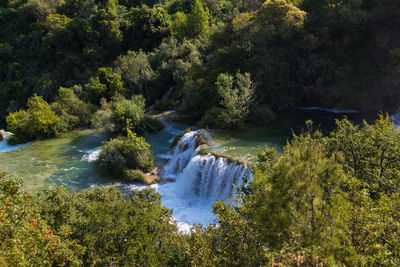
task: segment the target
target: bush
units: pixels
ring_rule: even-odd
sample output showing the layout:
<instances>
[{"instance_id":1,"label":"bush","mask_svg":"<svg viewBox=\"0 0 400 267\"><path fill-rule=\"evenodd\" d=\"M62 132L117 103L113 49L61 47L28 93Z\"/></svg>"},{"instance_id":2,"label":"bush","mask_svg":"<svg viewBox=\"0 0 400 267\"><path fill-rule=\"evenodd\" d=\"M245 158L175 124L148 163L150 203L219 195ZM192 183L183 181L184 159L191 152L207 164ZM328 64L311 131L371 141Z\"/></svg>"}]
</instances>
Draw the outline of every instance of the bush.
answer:
<instances>
[{"instance_id":1,"label":"bush","mask_svg":"<svg viewBox=\"0 0 400 267\"><path fill-rule=\"evenodd\" d=\"M171 211L164 207L161 202L161 196L149 189L131 192L128 196L124 195L116 188L105 187L73 193L61 187L54 190L47 191L41 194L38 201L38 208L43 218L47 219L55 234L61 235L66 240L70 240L83 247L76 251L83 255L79 258L83 261L81 266L173 266L177 258L176 252L179 237L176 233L176 225L171 222Z\"/></svg>"},{"instance_id":2,"label":"bush","mask_svg":"<svg viewBox=\"0 0 400 267\"><path fill-rule=\"evenodd\" d=\"M101 102L101 109L97 111L93 119L92 123L97 127L101 127L105 129L110 136L115 136L125 134L128 129L133 132L143 134L145 131L144 118L145 120L145 99L140 95L131 97L133 98L129 100L121 96L113 97L113 101L107 102L104 98Z\"/></svg>"},{"instance_id":3,"label":"bush","mask_svg":"<svg viewBox=\"0 0 400 267\"><path fill-rule=\"evenodd\" d=\"M12 135L7 139L7 143L12 146L18 145L19 144L24 143L23 139L22 142L19 138L14 135Z\"/></svg>"},{"instance_id":4,"label":"bush","mask_svg":"<svg viewBox=\"0 0 400 267\"><path fill-rule=\"evenodd\" d=\"M223 120L221 115L223 114L224 110L223 108L217 107L214 106L204 114L199 124L199 127L204 128L208 127L211 128L225 128L227 124L226 125L226 121Z\"/></svg>"},{"instance_id":5,"label":"bush","mask_svg":"<svg viewBox=\"0 0 400 267\"><path fill-rule=\"evenodd\" d=\"M261 125L263 124L267 124L274 120L275 120L276 117L274 113L270 107L266 105L254 105L250 107L249 119L248 117L248 119L250 123Z\"/></svg>"},{"instance_id":6,"label":"bush","mask_svg":"<svg viewBox=\"0 0 400 267\"><path fill-rule=\"evenodd\" d=\"M60 121L60 119L51 109L47 102L43 100L43 98L35 95L29 99L27 104L28 108L27 110L22 110L9 114L6 119L7 125L10 130L16 135L18 142L24 142L32 140L38 137L50 137L55 135L57 125Z\"/></svg>"},{"instance_id":7,"label":"bush","mask_svg":"<svg viewBox=\"0 0 400 267\"><path fill-rule=\"evenodd\" d=\"M160 181L160 178L156 176L152 175L147 175L142 172L143 171L138 170L126 169L124 172L125 176L125 180L126 179L130 182L137 182L148 185L156 183Z\"/></svg>"},{"instance_id":8,"label":"bush","mask_svg":"<svg viewBox=\"0 0 400 267\"><path fill-rule=\"evenodd\" d=\"M243 128L246 119L249 113L249 105L253 99L254 91L254 84L250 77L250 73L240 74L242 73L236 73L236 79L232 76L228 74L221 74L218 76L216 84L221 100L220 104L224 107L223 110L219 116L219 119L224 121L226 123L226 127L231 128Z\"/></svg>"},{"instance_id":9,"label":"bush","mask_svg":"<svg viewBox=\"0 0 400 267\"><path fill-rule=\"evenodd\" d=\"M22 188L21 181L10 177L5 173L0 170L0 223L1 227L0 236L0 266L78 266L83 263L78 259L82 254L82 248L72 242L65 240L58 235L54 233L45 220L40 215L37 207L31 196L26 193Z\"/></svg>"},{"instance_id":10,"label":"bush","mask_svg":"<svg viewBox=\"0 0 400 267\"><path fill-rule=\"evenodd\" d=\"M163 123L160 120L149 117L145 117L144 122L144 127L146 132L157 132L163 130L165 127Z\"/></svg>"},{"instance_id":11,"label":"bush","mask_svg":"<svg viewBox=\"0 0 400 267\"><path fill-rule=\"evenodd\" d=\"M155 106L153 106L155 110L160 111L160 112L169 110L171 107L171 106L168 102L160 100L157 100L154 105Z\"/></svg>"},{"instance_id":12,"label":"bush","mask_svg":"<svg viewBox=\"0 0 400 267\"><path fill-rule=\"evenodd\" d=\"M154 168L153 155L149 149L150 145L145 142L144 138L140 137L128 130L128 137L119 137L106 142L101 148L101 150L97 164L117 176L125 177L127 170L140 170L145 172L149 172Z\"/></svg>"},{"instance_id":13,"label":"bush","mask_svg":"<svg viewBox=\"0 0 400 267\"><path fill-rule=\"evenodd\" d=\"M3 135L0 131L0 141L3 141L4 139Z\"/></svg>"},{"instance_id":14,"label":"bush","mask_svg":"<svg viewBox=\"0 0 400 267\"><path fill-rule=\"evenodd\" d=\"M86 85L85 96L86 100L91 103L98 105L103 97L107 99L110 100L115 96L123 93L124 89L124 85L123 84L121 75L114 72L112 68L99 68L98 70L97 77L91 79L89 84Z\"/></svg>"},{"instance_id":15,"label":"bush","mask_svg":"<svg viewBox=\"0 0 400 267\"><path fill-rule=\"evenodd\" d=\"M81 126L85 126L89 125L92 114L96 108L94 106L86 103L78 98L74 93L73 89L60 87L58 95L55 102L51 106L52 110L60 117L60 122L58 125L57 130L60 132L64 132L71 129Z\"/></svg>"},{"instance_id":16,"label":"bush","mask_svg":"<svg viewBox=\"0 0 400 267\"><path fill-rule=\"evenodd\" d=\"M124 172L125 178L130 181L132 182L136 182L135 181L144 183L145 179L145 174L141 171L140 170L126 169Z\"/></svg>"}]
</instances>

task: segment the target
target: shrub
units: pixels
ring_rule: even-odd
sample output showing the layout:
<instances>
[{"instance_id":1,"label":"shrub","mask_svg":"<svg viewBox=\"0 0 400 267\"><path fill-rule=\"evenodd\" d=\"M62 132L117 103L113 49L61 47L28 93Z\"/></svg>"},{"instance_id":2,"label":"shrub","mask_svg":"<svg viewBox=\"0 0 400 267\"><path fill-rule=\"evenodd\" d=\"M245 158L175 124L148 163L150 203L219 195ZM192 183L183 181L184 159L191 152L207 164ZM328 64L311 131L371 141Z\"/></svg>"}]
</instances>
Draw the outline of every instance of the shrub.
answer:
<instances>
[{"instance_id":1,"label":"shrub","mask_svg":"<svg viewBox=\"0 0 400 267\"><path fill-rule=\"evenodd\" d=\"M276 117L274 113L270 107L266 105L254 105L250 107L249 119L248 117L248 119L250 123L261 125L263 124L267 124L274 120L275 120Z\"/></svg>"},{"instance_id":2,"label":"shrub","mask_svg":"<svg viewBox=\"0 0 400 267\"><path fill-rule=\"evenodd\" d=\"M226 126L226 121L224 121L221 117L222 113L223 115L224 110L223 108L217 107L214 106L204 114L199 124L199 127L203 128L207 127L212 128L225 128Z\"/></svg>"},{"instance_id":3,"label":"shrub","mask_svg":"<svg viewBox=\"0 0 400 267\"><path fill-rule=\"evenodd\" d=\"M125 134L128 129L133 132L143 134L145 131L144 121L145 117L145 99L140 95L131 97L133 98L129 100L121 96L113 97L112 101L108 102L104 99L101 102L101 109L98 110L95 115L92 122L96 127L101 127L105 129L107 133L111 136L115 136Z\"/></svg>"},{"instance_id":4,"label":"shrub","mask_svg":"<svg viewBox=\"0 0 400 267\"><path fill-rule=\"evenodd\" d=\"M87 101L93 104L98 105L103 97L109 100L113 97L124 92L124 87L121 75L114 72L112 68L99 68L98 70L97 77L91 79L89 84L86 85L85 96Z\"/></svg>"},{"instance_id":5,"label":"shrub","mask_svg":"<svg viewBox=\"0 0 400 267\"><path fill-rule=\"evenodd\" d=\"M145 116L145 99L140 95L136 95L129 100L124 98L121 96L114 97L112 101L108 102L104 98L101 102L101 108L96 113L92 121L94 126L104 128L109 135L112 136L122 135L126 133L127 129L138 134L143 134L146 132L153 132L162 130L164 127L163 123L156 119Z\"/></svg>"},{"instance_id":6,"label":"shrub","mask_svg":"<svg viewBox=\"0 0 400 267\"><path fill-rule=\"evenodd\" d=\"M144 127L146 132L157 132L163 130L165 127L163 123L159 120L154 118L149 117L145 117L144 122Z\"/></svg>"},{"instance_id":7,"label":"shrub","mask_svg":"<svg viewBox=\"0 0 400 267\"><path fill-rule=\"evenodd\" d=\"M171 222L171 211L164 207L161 202L161 196L149 189L131 192L128 197L115 187L101 187L76 193L72 193L61 187L56 189L46 191L39 196L38 207L42 217L47 219L55 234L60 235L66 240L70 240L82 247L76 254L84 254L80 257L82 261L81 266L176 266L177 254L176 254L179 237L176 233L176 225Z\"/></svg>"},{"instance_id":8,"label":"shrub","mask_svg":"<svg viewBox=\"0 0 400 267\"><path fill-rule=\"evenodd\" d=\"M16 135L18 142L24 142L32 140L38 137L50 137L55 135L56 131L56 127L60 120L60 119L51 109L47 102L43 100L43 98L36 95L29 99L27 104L28 108L27 110L22 110L9 114L6 119L7 124L9 129Z\"/></svg>"},{"instance_id":9,"label":"shrub","mask_svg":"<svg viewBox=\"0 0 400 267\"><path fill-rule=\"evenodd\" d=\"M147 184L148 185L156 183L160 181L160 178L157 176L151 175L147 175L145 174L141 171L139 170L127 169L124 172L125 176L125 180L126 179L131 182L139 182L143 184Z\"/></svg>"},{"instance_id":10,"label":"shrub","mask_svg":"<svg viewBox=\"0 0 400 267\"><path fill-rule=\"evenodd\" d=\"M76 127L89 125L91 116L94 111L94 106L86 103L78 98L74 93L73 89L60 87L58 95L55 102L51 105L52 110L60 117L60 122L58 126L58 131L63 132Z\"/></svg>"},{"instance_id":11,"label":"shrub","mask_svg":"<svg viewBox=\"0 0 400 267\"><path fill-rule=\"evenodd\" d=\"M40 216L38 209L31 197L22 188L21 181L10 177L5 173L0 170L0 223L1 227L0 236L0 266L78 266L82 263L79 259L82 253L82 248L72 242L63 239L58 235L53 233L52 229L48 225L45 219Z\"/></svg>"},{"instance_id":12,"label":"shrub","mask_svg":"<svg viewBox=\"0 0 400 267\"><path fill-rule=\"evenodd\" d=\"M161 112L169 110L171 107L171 106L168 102L160 100L157 100L154 105L154 109Z\"/></svg>"},{"instance_id":13,"label":"shrub","mask_svg":"<svg viewBox=\"0 0 400 267\"><path fill-rule=\"evenodd\" d=\"M133 182L135 181L144 183L145 179L145 174L141 171L140 170L126 169L124 172L125 178L130 181Z\"/></svg>"},{"instance_id":14,"label":"shrub","mask_svg":"<svg viewBox=\"0 0 400 267\"><path fill-rule=\"evenodd\" d=\"M0 131L0 141L3 141L4 139L3 135Z\"/></svg>"},{"instance_id":15,"label":"shrub","mask_svg":"<svg viewBox=\"0 0 400 267\"><path fill-rule=\"evenodd\" d=\"M22 141L15 136L16 135L12 135L7 139L7 143L12 146L13 146L20 144L25 142L23 141Z\"/></svg>"},{"instance_id":16,"label":"shrub","mask_svg":"<svg viewBox=\"0 0 400 267\"><path fill-rule=\"evenodd\" d=\"M220 115L219 114L219 119L226 123L226 127L231 128L243 128L246 119L249 113L249 105L253 99L254 91L254 84L251 79L250 73L240 74L242 73L236 73L236 79L232 76L228 74L221 74L218 76L216 84L218 92L221 98L221 102L220 103L224 108Z\"/></svg>"},{"instance_id":17,"label":"shrub","mask_svg":"<svg viewBox=\"0 0 400 267\"><path fill-rule=\"evenodd\" d=\"M145 172L149 172L154 168L153 155L149 149L150 145L145 142L144 138L140 137L128 130L128 137L119 137L106 142L101 148L101 152L97 161L98 165L104 168L113 174L119 176L124 177L127 170L131 169L134 170L140 170Z\"/></svg>"}]
</instances>

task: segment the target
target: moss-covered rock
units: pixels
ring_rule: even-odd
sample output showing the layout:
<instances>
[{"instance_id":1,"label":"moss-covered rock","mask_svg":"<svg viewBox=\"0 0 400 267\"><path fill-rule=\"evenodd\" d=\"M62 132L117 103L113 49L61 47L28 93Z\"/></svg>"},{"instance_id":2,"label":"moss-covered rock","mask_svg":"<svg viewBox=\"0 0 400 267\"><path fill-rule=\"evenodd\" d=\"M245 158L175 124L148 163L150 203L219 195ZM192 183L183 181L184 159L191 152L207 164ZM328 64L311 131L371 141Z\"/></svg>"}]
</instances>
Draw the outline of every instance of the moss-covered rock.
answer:
<instances>
[{"instance_id":1,"label":"moss-covered rock","mask_svg":"<svg viewBox=\"0 0 400 267\"><path fill-rule=\"evenodd\" d=\"M249 166L250 163L243 159L244 158L236 157L231 155L220 153L213 151L212 151L207 148L203 148L199 150L199 155L204 156L208 155L209 154L215 157L220 158L224 158L230 163L232 163L240 165L245 165Z\"/></svg>"},{"instance_id":2,"label":"moss-covered rock","mask_svg":"<svg viewBox=\"0 0 400 267\"><path fill-rule=\"evenodd\" d=\"M183 134L178 134L180 135L175 136L171 144L171 148L174 148L179 142L183 136Z\"/></svg>"},{"instance_id":3,"label":"moss-covered rock","mask_svg":"<svg viewBox=\"0 0 400 267\"><path fill-rule=\"evenodd\" d=\"M124 172L124 178L130 182L136 182L148 185L154 184L159 182L160 181L160 177L150 174L146 174L139 170L130 169L126 169Z\"/></svg>"}]
</instances>

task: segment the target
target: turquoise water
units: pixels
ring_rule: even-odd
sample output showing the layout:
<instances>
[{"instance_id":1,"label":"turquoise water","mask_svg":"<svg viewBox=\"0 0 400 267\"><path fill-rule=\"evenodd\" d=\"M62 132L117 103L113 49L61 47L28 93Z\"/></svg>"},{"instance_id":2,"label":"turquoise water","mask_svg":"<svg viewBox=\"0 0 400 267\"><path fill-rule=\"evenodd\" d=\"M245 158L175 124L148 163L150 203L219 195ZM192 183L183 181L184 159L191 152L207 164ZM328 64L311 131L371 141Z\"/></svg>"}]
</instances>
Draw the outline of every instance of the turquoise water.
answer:
<instances>
[{"instance_id":1,"label":"turquoise water","mask_svg":"<svg viewBox=\"0 0 400 267\"><path fill-rule=\"evenodd\" d=\"M97 185L105 185L125 182L117 177L110 177L97 169L92 162L88 162L85 158L94 153L104 140L104 136L99 132L92 130L78 130L53 139L38 141L14 151L0 153L0 168L6 170L11 174L23 178L25 188L30 191L37 191L49 185L62 185L73 191L81 190ZM256 154L260 147L267 145L280 148L291 138L293 133L300 134L304 126L304 122L309 119L315 121L314 125L322 130L326 135L334 126L334 119L343 117L343 115L317 111L298 111L279 114L276 120L269 125L263 126L254 126L245 130L227 131L229 130L209 131L214 139L214 144L210 149L251 160ZM186 128L195 128L195 126L187 123L174 122L174 113L167 113L160 117L166 126L163 131L147 135L146 139L151 145L151 149L155 156L155 162L161 172L170 155L170 145L174 136L184 133ZM354 120L360 121L361 114L349 114Z\"/></svg>"},{"instance_id":2,"label":"turquoise water","mask_svg":"<svg viewBox=\"0 0 400 267\"><path fill-rule=\"evenodd\" d=\"M294 134L298 135L305 131L305 121L311 119L313 122L313 129L319 129L324 135L328 135L330 131L336 127L335 119L342 119L345 115L351 120L357 123L361 123L363 115L350 113L348 114L341 114L315 110L298 110L295 112L281 112L274 121L268 125L256 126L251 126L243 130L210 130L215 142L209 149L217 152L243 158L247 160L253 160L260 148L267 146L275 147L279 150L292 138Z\"/></svg>"},{"instance_id":3,"label":"turquoise water","mask_svg":"<svg viewBox=\"0 0 400 267\"><path fill-rule=\"evenodd\" d=\"M88 151L101 145L104 137L101 133L91 130L78 131L78 130L53 139L33 142L32 144L13 151L0 153L0 168L6 170L10 174L22 178L26 190L34 192L40 190L50 185L62 185L73 191L84 189L96 184L107 184L111 182L111 178L97 170L93 164L82 159Z\"/></svg>"},{"instance_id":4,"label":"turquoise water","mask_svg":"<svg viewBox=\"0 0 400 267\"><path fill-rule=\"evenodd\" d=\"M128 184L118 177L111 177L97 169L93 162L105 137L101 132L90 130L77 130L57 138L34 142L26 146L13 151L0 153L0 168L6 170L11 174L22 178L27 191L36 192L48 186L56 186L61 185L73 191L77 191L96 186L117 186L126 192L133 189L138 190L146 186L134 184ZM294 112L280 113L275 121L265 126L251 126L244 130L210 130L214 143L209 149L222 153L243 158L247 160L253 160L260 148L266 145L276 147L279 151L294 134L300 134L304 128L306 120L312 119L316 128L320 129L325 135L335 127L334 118L343 118L343 115L318 111L298 111ZM193 194L180 194L188 188L185 182L186 175L184 170L183 174L176 177L176 183L172 180L164 181L157 185L151 186L162 195L164 205L174 210L174 215L182 232L188 232L191 224L200 223L206 224L212 222L215 218L211 211L213 200L197 196ZM158 116L166 126L164 130L144 136L151 146L160 175L162 176L165 164L171 159L171 142L176 135L184 133L186 128L197 128L189 123L177 122L177 117L173 111ZM356 122L361 122L361 114L350 114L349 117Z\"/></svg>"}]
</instances>

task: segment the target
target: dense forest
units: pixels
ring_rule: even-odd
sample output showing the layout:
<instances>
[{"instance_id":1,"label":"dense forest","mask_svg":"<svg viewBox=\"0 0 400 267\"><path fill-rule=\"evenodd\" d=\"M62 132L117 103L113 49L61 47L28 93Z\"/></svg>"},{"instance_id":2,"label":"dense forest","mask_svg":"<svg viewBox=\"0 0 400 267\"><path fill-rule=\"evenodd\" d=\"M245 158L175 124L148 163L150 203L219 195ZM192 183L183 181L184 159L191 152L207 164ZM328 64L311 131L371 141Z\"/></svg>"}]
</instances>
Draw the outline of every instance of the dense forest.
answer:
<instances>
[{"instance_id":1,"label":"dense forest","mask_svg":"<svg viewBox=\"0 0 400 267\"><path fill-rule=\"evenodd\" d=\"M268 125L281 111L310 106L355 110L374 113L398 111L400 100L400 2L395 0L79 0L1 0L0 5L0 120L4 120L12 134L5 136L9 145L56 137L76 129L95 128L105 135L94 165L114 177L129 182L152 184L159 182L155 158L146 139L148 133L160 132L166 125L151 114L172 109L201 128L244 129L250 125ZM312 266L399 266L400 260L400 131L386 113L381 113L375 122L356 123L346 118L336 121L336 128L325 136L311 121L307 121L303 133L293 136L281 150L269 147L260 148L255 162L248 163L252 176L245 175L230 201L217 201L213 206L216 222L208 225L194 225L189 233L181 234L171 209L164 207L161 196L150 188L125 192L111 185L73 192L63 187L50 187L37 193L26 192L22 179L0 170L0 266ZM210 141L200 136L196 140L196 148ZM172 141L172 149L179 143L182 133Z\"/></svg>"},{"instance_id":2,"label":"dense forest","mask_svg":"<svg viewBox=\"0 0 400 267\"><path fill-rule=\"evenodd\" d=\"M158 109L177 107L179 111L199 119L203 118L203 124L216 127L218 123L209 119L220 116L223 107L220 103L222 97L215 83L225 77L225 86L234 86L234 76L248 73L255 89L249 120L255 123L267 123L273 116L273 112L297 106L317 105L329 107L358 109L364 111L396 111L399 102L398 73L400 67L399 2L394 0L290 0L272 1L251 0L164 0L156 1L142 0L122 1L22 0L18 1L1 1L0 6L0 111L3 116L26 106L28 98L36 94L53 103L60 87L73 88L74 92L82 99L96 105L102 97L110 98L116 91L127 98L141 93L149 106L157 102ZM167 101L161 101L161 96L172 87L173 91Z\"/></svg>"}]
</instances>

